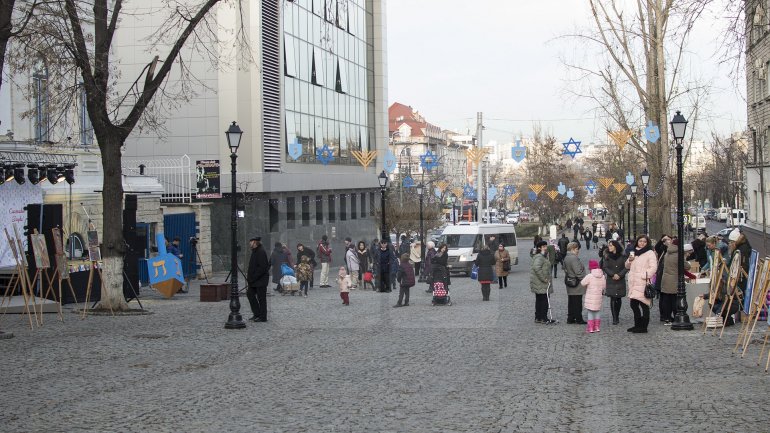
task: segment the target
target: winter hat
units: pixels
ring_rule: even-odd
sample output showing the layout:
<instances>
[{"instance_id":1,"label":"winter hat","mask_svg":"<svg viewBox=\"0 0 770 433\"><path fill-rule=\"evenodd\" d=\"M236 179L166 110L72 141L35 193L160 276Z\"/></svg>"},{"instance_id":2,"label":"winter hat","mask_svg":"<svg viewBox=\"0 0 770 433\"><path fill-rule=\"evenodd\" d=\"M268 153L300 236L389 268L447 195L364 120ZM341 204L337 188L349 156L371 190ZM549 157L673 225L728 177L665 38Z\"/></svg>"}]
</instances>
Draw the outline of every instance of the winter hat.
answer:
<instances>
[{"instance_id":1,"label":"winter hat","mask_svg":"<svg viewBox=\"0 0 770 433\"><path fill-rule=\"evenodd\" d=\"M690 243L686 243L683 248L685 252L692 251L693 251L693 248L691 244Z\"/></svg>"},{"instance_id":2,"label":"winter hat","mask_svg":"<svg viewBox=\"0 0 770 433\"><path fill-rule=\"evenodd\" d=\"M542 241L542 240L538 242L537 241L536 248L541 248L543 246L545 246L549 244L545 241Z\"/></svg>"},{"instance_id":3,"label":"winter hat","mask_svg":"<svg viewBox=\"0 0 770 433\"><path fill-rule=\"evenodd\" d=\"M730 232L729 236L729 240L732 241L736 241L740 235L741 234L739 229L737 228Z\"/></svg>"},{"instance_id":4,"label":"winter hat","mask_svg":"<svg viewBox=\"0 0 770 433\"><path fill-rule=\"evenodd\" d=\"M590 260L589 263L589 270L599 269L599 264L597 260Z\"/></svg>"}]
</instances>

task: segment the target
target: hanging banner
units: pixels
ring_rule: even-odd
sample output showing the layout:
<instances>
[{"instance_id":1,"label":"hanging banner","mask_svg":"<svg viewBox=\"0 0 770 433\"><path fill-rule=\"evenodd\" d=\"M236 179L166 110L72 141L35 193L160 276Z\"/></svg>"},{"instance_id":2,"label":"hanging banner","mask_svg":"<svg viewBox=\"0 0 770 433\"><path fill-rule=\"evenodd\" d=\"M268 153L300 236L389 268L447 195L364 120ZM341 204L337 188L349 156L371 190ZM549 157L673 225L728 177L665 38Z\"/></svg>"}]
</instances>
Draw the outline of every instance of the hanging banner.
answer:
<instances>
[{"instance_id":1,"label":"hanging banner","mask_svg":"<svg viewBox=\"0 0 770 433\"><path fill-rule=\"evenodd\" d=\"M322 148L316 150L316 159L320 162L325 166L334 160L334 156L333 149L329 148L328 144L324 144Z\"/></svg>"},{"instance_id":2,"label":"hanging banner","mask_svg":"<svg viewBox=\"0 0 770 433\"><path fill-rule=\"evenodd\" d=\"M481 161L486 155L489 149L483 148L474 147L466 150L466 155L468 159L476 165L478 165Z\"/></svg>"},{"instance_id":3,"label":"hanging banner","mask_svg":"<svg viewBox=\"0 0 770 433\"><path fill-rule=\"evenodd\" d=\"M498 191L496 187L494 186L492 186L487 189L487 200L489 201L493 201L496 196Z\"/></svg>"},{"instance_id":4,"label":"hanging banner","mask_svg":"<svg viewBox=\"0 0 770 433\"><path fill-rule=\"evenodd\" d=\"M566 193L566 197L571 200L572 199L573 199L575 195L574 191L570 188Z\"/></svg>"},{"instance_id":5,"label":"hanging banner","mask_svg":"<svg viewBox=\"0 0 770 433\"><path fill-rule=\"evenodd\" d=\"M288 154L292 159L296 161L301 157L303 153L303 149L301 144L295 137L295 140L288 144Z\"/></svg>"},{"instance_id":6,"label":"hanging banner","mask_svg":"<svg viewBox=\"0 0 770 433\"><path fill-rule=\"evenodd\" d=\"M510 195L510 199L512 202L516 202L519 198L520 197L520 193L518 192L516 192Z\"/></svg>"},{"instance_id":7,"label":"hanging banner","mask_svg":"<svg viewBox=\"0 0 770 433\"><path fill-rule=\"evenodd\" d=\"M222 196L220 186L220 160L196 160L196 186L197 188L196 197L200 199L208 199L221 198Z\"/></svg>"},{"instance_id":8,"label":"hanging banner","mask_svg":"<svg viewBox=\"0 0 770 433\"><path fill-rule=\"evenodd\" d=\"M463 197L464 189L465 188L459 187L455 187L451 189L451 191L454 195L456 197L459 199L462 197Z\"/></svg>"},{"instance_id":9,"label":"hanging banner","mask_svg":"<svg viewBox=\"0 0 770 433\"><path fill-rule=\"evenodd\" d=\"M463 195L464 195L466 199L476 199L477 195L476 191L470 184L466 184L466 185L463 189Z\"/></svg>"},{"instance_id":10,"label":"hanging banner","mask_svg":"<svg viewBox=\"0 0 770 433\"><path fill-rule=\"evenodd\" d=\"M535 194L536 195L538 195L545 187L545 185L539 184L530 184L529 187Z\"/></svg>"},{"instance_id":11,"label":"hanging banner","mask_svg":"<svg viewBox=\"0 0 770 433\"><path fill-rule=\"evenodd\" d=\"M550 190L545 193L553 200L555 200L555 198L559 195L558 191L554 190Z\"/></svg>"},{"instance_id":12,"label":"hanging banner","mask_svg":"<svg viewBox=\"0 0 770 433\"><path fill-rule=\"evenodd\" d=\"M633 174L629 171L626 176L625 178L626 184L630 186L631 185L635 183L635 178Z\"/></svg>"},{"instance_id":13,"label":"hanging banner","mask_svg":"<svg viewBox=\"0 0 770 433\"><path fill-rule=\"evenodd\" d=\"M658 126L652 121L648 121L648 124L644 131L645 131L645 137L648 141L652 143L656 143L660 138L660 130Z\"/></svg>"},{"instance_id":14,"label":"hanging banner","mask_svg":"<svg viewBox=\"0 0 770 433\"><path fill-rule=\"evenodd\" d=\"M511 147L511 152L512 158L515 162L520 163L526 158L527 148L521 145L521 140L515 140L515 146Z\"/></svg>"},{"instance_id":15,"label":"hanging banner","mask_svg":"<svg viewBox=\"0 0 770 433\"><path fill-rule=\"evenodd\" d=\"M449 184L448 182L444 180L442 180L434 182L434 186L443 192L444 191L448 188Z\"/></svg>"},{"instance_id":16,"label":"hanging banner","mask_svg":"<svg viewBox=\"0 0 770 433\"><path fill-rule=\"evenodd\" d=\"M529 200L533 202L537 201L537 195L534 191L530 191L528 194L528 196Z\"/></svg>"},{"instance_id":17,"label":"hanging banner","mask_svg":"<svg viewBox=\"0 0 770 433\"><path fill-rule=\"evenodd\" d=\"M507 196L513 195L516 191L516 189L514 185L506 185L503 187L504 193Z\"/></svg>"},{"instance_id":18,"label":"hanging banner","mask_svg":"<svg viewBox=\"0 0 770 433\"><path fill-rule=\"evenodd\" d=\"M601 178L600 177L599 182L605 189L609 189L614 182L616 180L613 178Z\"/></svg>"},{"instance_id":19,"label":"hanging banner","mask_svg":"<svg viewBox=\"0 0 770 433\"><path fill-rule=\"evenodd\" d=\"M575 157L578 153L582 153L582 150L580 148L581 141L576 141L571 137L567 142L561 143L564 147L563 154L569 156L574 160Z\"/></svg>"},{"instance_id":20,"label":"hanging banner","mask_svg":"<svg viewBox=\"0 0 770 433\"><path fill-rule=\"evenodd\" d=\"M624 147L633 135L633 131L623 130L613 131L608 132L609 135L618 147L619 147L620 151L623 151Z\"/></svg>"},{"instance_id":21,"label":"hanging banner","mask_svg":"<svg viewBox=\"0 0 770 433\"><path fill-rule=\"evenodd\" d=\"M614 188L618 193L622 191L626 188L626 184L622 183L615 183L612 185Z\"/></svg>"},{"instance_id":22,"label":"hanging banner","mask_svg":"<svg viewBox=\"0 0 770 433\"><path fill-rule=\"evenodd\" d=\"M597 187L596 181L590 180L586 182L585 187L589 194L594 194L595 191Z\"/></svg>"},{"instance_id":23,"label":"hanging banner","mask_svg":"<svg viewBox=\"0 0 770 433\"><path fill-rule=\"evenodd\" d=\"M561 182L560 182L557 187L557 191L560 195L564 195L567 191L567 189L565 185Z\"/></svg>"},{"instance_id":24,"label":"hanging banner","mask_svg":"<svg viewBox=\"0 0 770 433\"><path fill-rule=\"evenodd\" d=\"M414 186L415 185L414 182L413 178L409 176L408 176L403 179L402 184L404 188L410 188Z\"/></svg>"},{"instance_id":25,"label":"hanging banner","mask_svg":"<svg viewBox=\"0 0 770 433\"><path fill-rule=\"evenodd\" d=\"M424 155L420 155L420 164L423 169L430 171L438 167L438 158L436 154L432 150L428 150Z\"/></svg>"}]
</instances>

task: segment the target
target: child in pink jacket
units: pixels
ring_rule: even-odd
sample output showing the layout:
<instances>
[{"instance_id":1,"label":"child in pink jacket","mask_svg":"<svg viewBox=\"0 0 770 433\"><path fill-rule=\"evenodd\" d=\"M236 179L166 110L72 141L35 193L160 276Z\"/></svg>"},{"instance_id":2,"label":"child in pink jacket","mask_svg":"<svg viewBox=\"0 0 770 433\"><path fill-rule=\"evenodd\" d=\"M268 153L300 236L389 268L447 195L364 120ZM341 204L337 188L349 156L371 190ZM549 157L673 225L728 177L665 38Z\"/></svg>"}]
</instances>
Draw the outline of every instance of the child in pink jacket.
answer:
<instances>
[{"instance_id":1,"label":"child in pink jacket","mask_svg":"<svg viewBox=\"0 0 770 433\"><path fill-rule=\"evenodd\" d=\"M581 285L586 287L586 293L584 299L584 306L588 311L588 321L586 331L589 333L600 332L600 322L601 324L600 313L602 306L603 295L606 287L606 280L597 260L589 260L589 274L582 278Z\"/></svg>"}]
</instances>

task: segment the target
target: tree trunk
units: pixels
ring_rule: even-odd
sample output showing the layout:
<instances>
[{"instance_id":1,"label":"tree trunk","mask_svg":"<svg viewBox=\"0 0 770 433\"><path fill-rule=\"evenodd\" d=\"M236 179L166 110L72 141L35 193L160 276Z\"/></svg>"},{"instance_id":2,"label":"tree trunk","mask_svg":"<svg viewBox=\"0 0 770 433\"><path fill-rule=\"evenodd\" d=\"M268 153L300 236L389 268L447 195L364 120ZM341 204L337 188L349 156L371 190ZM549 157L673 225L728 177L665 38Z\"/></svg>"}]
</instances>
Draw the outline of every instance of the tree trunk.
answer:
<instances>
[{"instance_id":1,"label":"tree trunk","mask_svg":"<svg viewBox=\"0 0 770 433\"><path fill-rule=\"evenodd\" d=\"M104 174L103 183L103 219L102 223L103 233L102 251L103 260L101 299L98 307L116 310L124 310L129 309L123 294L123 256L125 251L122 230L123 191L121 165L121 149L124 139L115 127L98 136Z\"/></svg>"},{"instance_id":2,"label":"tree trunk","mask_svg":"<svg viewBox=\"0 0 770 433\"><path fill-rule=\"evenodd\" d=\"M12 34L12 25L11 21L15 0L11 0L7 1L5 0L0 3L0 88L2 88L3 79L4 63L6 55L7 47L10 38Z\"/></svg>"}]
</instances>

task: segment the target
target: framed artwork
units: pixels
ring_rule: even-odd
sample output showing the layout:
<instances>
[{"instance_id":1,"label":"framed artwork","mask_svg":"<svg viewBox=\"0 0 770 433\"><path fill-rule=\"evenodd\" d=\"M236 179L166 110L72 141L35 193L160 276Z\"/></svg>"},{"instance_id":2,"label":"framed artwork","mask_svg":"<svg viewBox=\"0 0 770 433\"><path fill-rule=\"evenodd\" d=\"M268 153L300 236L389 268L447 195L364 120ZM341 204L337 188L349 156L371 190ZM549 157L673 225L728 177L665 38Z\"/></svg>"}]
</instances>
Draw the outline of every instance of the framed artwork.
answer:
<instances>
[{"instance_id":1,"label":"framed artwork","mask_svg":"<svg viewBox=\"0 0 770 433\"><path fill-rule=\"evenodd\" d=\"M62 235L61 231L58 227L52 229L54 243L55 249L55 253L56 255L60 255L64 254L62 239Z\"/></svg>"},{"instance_id":2,"label":"framed artwork","mask_svg":"<svg viewBox=\"0 0 770 433\"><path fill-rule=\"evenodd\" d=\"M98 232L94 230L92 231L87 231L88 243L89 260L93 262L100 261L101 257L98 238Z\"/></svg>"},{"instance_id":3,"label":"framed artwork","mask_svg":"<svg viewBox=\"0 0 770 433\"><path fill-rule=\"evenodd\" d=\"M50 268L50 262L44 235L37 233L35 234L30 234L35 262L37 268L45 269Z\"/></svg>"}]
</instances>

